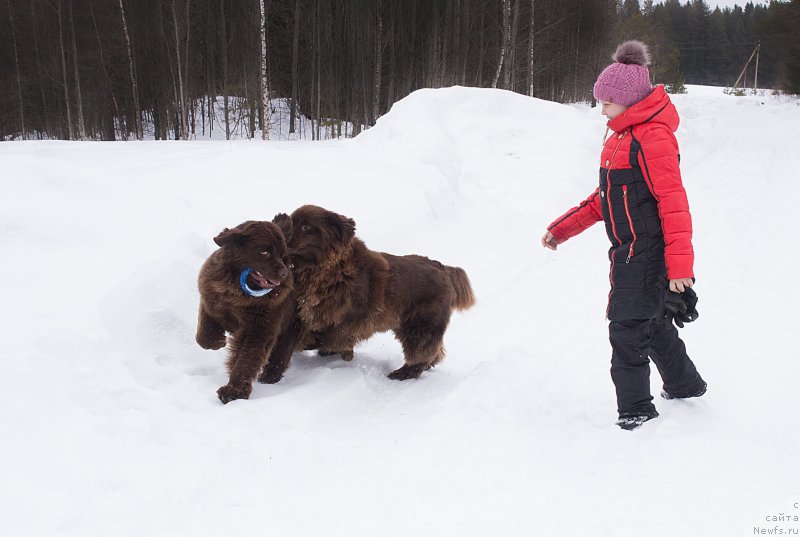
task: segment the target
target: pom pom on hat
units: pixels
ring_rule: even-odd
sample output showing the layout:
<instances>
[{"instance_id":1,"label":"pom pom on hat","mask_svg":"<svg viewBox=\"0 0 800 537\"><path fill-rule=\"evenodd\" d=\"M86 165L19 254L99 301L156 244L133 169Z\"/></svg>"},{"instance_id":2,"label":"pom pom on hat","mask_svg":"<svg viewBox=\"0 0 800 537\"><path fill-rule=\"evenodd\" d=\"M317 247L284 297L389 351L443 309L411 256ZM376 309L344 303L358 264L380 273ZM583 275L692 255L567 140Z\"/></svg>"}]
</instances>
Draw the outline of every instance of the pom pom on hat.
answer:
<instances>
[{"instance_id":1,"label":"pom pom on hat","mask_svg":"<svg viewBox=\"0 0 800 537\"><path fill-rule=\"evenodd\" d=\"M593 89L594 97L599 101L605 101L629 107L641 101L651 93L652 89L647 66L650 62L650 57L647 46L640 41L632 40L620 44L612 57L615 62L605 68L598 78Z\"/></svg>"},{"instance_id":2,"label":"pom pom on hat","mask_svg":"<svg viewBox=\"0 0 800 537\"><path fill-rule=\"evenodd\" d=\"M629 65L632 64L643 66L650 65L651 59L647 45L640 41L636 40L630 40L619 45L612 58L615 62Z\"/></svg>"}]
</instances>

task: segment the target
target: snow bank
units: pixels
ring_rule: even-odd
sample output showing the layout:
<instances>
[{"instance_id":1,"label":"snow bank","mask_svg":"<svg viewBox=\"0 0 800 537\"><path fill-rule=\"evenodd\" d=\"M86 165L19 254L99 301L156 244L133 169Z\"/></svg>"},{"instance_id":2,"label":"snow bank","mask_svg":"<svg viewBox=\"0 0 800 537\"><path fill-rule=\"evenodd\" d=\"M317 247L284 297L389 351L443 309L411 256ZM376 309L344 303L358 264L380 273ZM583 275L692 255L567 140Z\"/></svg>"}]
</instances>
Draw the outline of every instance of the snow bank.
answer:
<instances>
[{"instance_id":1,"label":"snow bank","mask_svg":"<svg viewBox=\"0 0 800 537\"><path fill-rule=\"evenodd\" d=\"M590 535L594 536L749 535L773 513L796 513L799 434L796 425L800 356L791 338L796 322L798 252L791 244L798 185L800 108L796 103L690 93L674 97L683 121L679 134L683 171L695 221L700 320L682 331L691 354L710 386L702 400L657 402L662 417L632 434L617 430L604 312L607 289L606 239L599 225L552 253L537 244L547 222L592 192L605 124L596 110L557 105L498 90L458 88L419 91L400 102L371 129L352 140L323 142L119 143L20 142L0 144L4 172L0 178L0 289L3 297L0 416L3 427L0 527L7 535L213 535L241 531L287 535ZM255 387L251 400L219 405L214 390L225 381L224 352L202 351L193 341L197 305L196 276L201 262L214 250L213 235L246 219L267 219L308 202L354 217L359 235L374 249L400 254L420 253L467 269L480 302L472 310L454 316L446 337L448 359L419 380L397 384L384 376L402 362L402 351L390 335L377 336L359 347L352 363L300 352L280 384Z\"/></svg>"}]
</instances>

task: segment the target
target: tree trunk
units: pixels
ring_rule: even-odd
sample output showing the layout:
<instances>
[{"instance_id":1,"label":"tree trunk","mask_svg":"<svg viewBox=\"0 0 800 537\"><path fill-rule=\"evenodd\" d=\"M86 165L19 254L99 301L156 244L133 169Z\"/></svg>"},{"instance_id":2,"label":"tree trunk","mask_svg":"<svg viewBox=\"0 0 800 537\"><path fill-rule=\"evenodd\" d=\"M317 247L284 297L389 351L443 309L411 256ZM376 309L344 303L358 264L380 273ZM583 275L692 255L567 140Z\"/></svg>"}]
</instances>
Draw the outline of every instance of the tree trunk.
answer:
<instances>
[{"instance_id":1,"label":"tree trunk","mask_svg":"<svg viewBox=\"0 0 800 537\"><path fill-rule=\"evenodd\" d=\"M514 91L514 82L517 38L519 21L520 0L517 0L514 4L514 13L512 19L509 48L507 54L505 75L504 78L504 88L510 90Z\"/></svg>"},{"instance_id":2,"label":"tree trunk","mask_svg":"<svg viewBox=\"0 0 800 537\"><path fill-rule=\"evenodd\" d=\"M10 0L8 0L9 17L11 26L14 58L17 82L21 130L21 136L24 140L26 131L24 113L19 64L18 53L16 39L16 29L14 19L13 11Z\"/></svg>"},{"instance_id":3,"label":"tree trunk","mask_svg":"<svg viewBox=\"0 0 800 537\"><path fill-rule=\"evenodd\" d=\"M63 86L67 117L68 139L73 141L74 135L71 112L70 100L67 79L67 72L63 40L62 6L63 0L58 0L58 15L59 37L60 54L62 70L62 82Z\"/></svg>"},{"instance_id":4,"label":"tree trunk","mask_svg":"<svg viewBox=\"0 0 800 537\"><path fill-rule=\"evenodd\" d=\"M575 54L574 69L573 92L573 101L577 101L578 89L578 77L580 61L580 37L582 18L582 13L579 7L579 11L575 41Z\"/></svg>"},{"instance_id":5,"label":"tree trunk","mask_svg":"<svg viewBox=\"0 0 800 537\"><path fill-rule=\"evenodd\" d=\"M464 9L463 21L464 19L463 33L464 37L463 53L460 84L463 86L467 86L467 68L469 57L470 45L472 40L470 38L471 35L470 30L471 26L470 9L469 10L470 1L466 0L463 7Z\"/></svg>"},{"instance_id":6,"label":"tree trunk","mask_svg":"<svg viewBox=\"0 0 800 537\"><path fill-rule=\"evenodd\" d=\"M492 88L497 88L498 83L505 59L508 53L511 39L511 0L503 0L502 7L503 18L502 43L500 51L500 55L495 75L492 85Z\"/></svg>"},{"instance_id":7,"label":"tree trunk","mask_svg":"<svg viewBox=\"0 0 800 537\"><path fill-rule=\"evenodd\" d=\"M261 60L260 64L261 76L261 115L260 120L262 131L262 140L269 140L269 103L270 99L267 66L267 46L265 0L259 0L261 19L261 27L260 31L261 45Z\"/></svg>"},{"instance_id":8,"label":"tree trunk","mask_svg":"<svg viewBox=\"0 0 800 537\"><path fill-rule=\"evenodd\" d=\"M317 44L316 65L316 86L317 90L316 99L316 115L317 119L316 132L316 136L317 140L320 140L320 125L322 120L321 115L321 94L322 90L321 85L321 57L322 53L321 46L321 39L320 35L321 31L320 26L321 22L320 9L320 2L317 3L316 22L316 40Z\"/></svg>"},{"instance_id":9,"label":"tree trunk","mask_svg":"<svg viewBox=\"0 0 800 537\"><path fill-rule=\"evenodd\" d=\"M86 134L83 111L81 86L77 58L77 52L73 16L73 0L69 0L69 19L71 34L71 38L73 53L73 61L75 84L76 91L78 139L82 140L86 139Z\"/></svg>"},{"instance_id":10,"label":"tree trunk","mask_svg":"<svg viewBox=\"0 0 800 537\"><path fill-rule=\"evenodd\" d=\"M377 0L376 13L377 11L377 29L375 55L375 73L373 103L373 121L376 121L380 114L381 77L382 69L383 35L382 0Z\"/></svg>"},{"instance_id":11,"label":"tree trunk","mask_svg":"<svg viewBox=\"0 0 800 537\"><path fill-rule=\"evenodd\" d=\"M121 116L117 100L113 90L113 85L109 76L104 59L103 49L97 24L93 8L93 0L90 0L90 12L95 30L98 45L98 49L101 66L104 76L107 82L114 109L114 117L119 119L121 122ZM127 134L125 130L121 128L120 131L122 134L124 140L127 140ZM111 137L112 141L115 138Z\"/></svg>"},{"instance_id":12,"label":"tree trunk","mask_svg":"<svg viewBox=\"0 0 800 537\"><path fill-rule=\"evenodd\" d=\"M191 15L190 11L191 0L186 0L186 6L185 19L186 31L184 51L184 74L183 79L185 83L183 95L184 107L185 128L188 140L188 125L191 124L191 132L193 135L195 131L194 120L194 100L190 99L188 86L190 81L189 76L189 55L190 45ZM192 117L191 122L187 124L190 112Z\"/></svg>"},{"instance_id":13,"label":"tree trunk","mask_svg":"<svg viewBox=\"0 0 800 537\"><path fill-rule=\"evenodd\" d=\"M42 127L45 134L51 133L50 110L49 101L46 96L44 83L42 73L42 64L35 22L35 6L33 1L30 5L34 50L37 67L37 79L41 102L41 109L44 117ZM41 139L42 134L38 135Z\"/></svg>"},{"instance_id":14,"label":"tree trunk","mask_svg":"<svg viewBox=\"0 0 800 537\"><path fill-rule=\"evenodd\" d=\"M529 32L528 55L528 96L532 97L534 94L534 40L535 33L534 29L535 17L535 0L530 0L530 23Z\"/></svg>"},{"instance_id":15,"label":"tree trunk","mask_svg":"<svg viewBox=\"0 0 800 537\"><path fill-rule=\"evenodd\" d=\"M292 91L290 117L289 134L294 133L296 128L297 101L298 97L298 73L299 51L299 34L300 12L300 0L294 0L295 4L293 40L292 51Z\"/></svg>"},{"instance_id":16,"label":"tree trunk","mask_svg":"<svg viewBox=\"0 0 800 537\"><path fill-rule=\"evenodd\" d=\"M204 101L206 105L205 109L208 117L208 125L209 135L211 135L213 128L213 112L212 97L215 93L214 79L211 74L211 67L214 55L213 50L214 43L213 38L214 33L212 29L206 33L205 44L205 61L204 61L206 81L206 97ZM210 25L213 20L213 4L207 1L206 6L207 20ZM203 126L203 136L205 136L205 116L203 116L204 121Z\"/></svg>"},{"instance_id":17,"label":"tree trunk","mask_svg":"<svg viewBox=\"0 0 800 537\"><path fill-rule=\"evenodd\" d=\"M178 77L178 103L180 115L180 131L181 139L185 140L188 139L188 122L186 102L186 95L184 86L183 67L180 51L181 48L179 38L177 12L176 0L172 0L173 13L173 23L175 39L176 66ZM188 26L189 22L187 19L186 23Z\"/></svg>"},{"instance_id":18,"label":"tree trunk","mask_svg":"<svg viewBox=\"0 0 800 537\"><path fill-rule=\"evenodd\" d=\"M124 34L126 42L129 67L129 75L131 82L132 92L134 107L134 121L135 133L138 140L143 140L143 131L141 113L138 94L138 86L135 74L133 55L130 37L128 30L126 17L123 4L123 0L119 0L119 5Z\"/></svg>"},{"instance_id":19,"label":"tree trunk","mask_svg":"<svg viewBox=\"0 0 800 537\"><path fill-rule=\"evenodd\" d=\"M220 14L221 20L220 24L221 30L221 50L222 72L222 81L223 101L226 141L231 139L230 125L229 101L227 81L228 77L227 62L227 38L225 12L225 0L220 0Z\"/></svg>"}]
</instances>

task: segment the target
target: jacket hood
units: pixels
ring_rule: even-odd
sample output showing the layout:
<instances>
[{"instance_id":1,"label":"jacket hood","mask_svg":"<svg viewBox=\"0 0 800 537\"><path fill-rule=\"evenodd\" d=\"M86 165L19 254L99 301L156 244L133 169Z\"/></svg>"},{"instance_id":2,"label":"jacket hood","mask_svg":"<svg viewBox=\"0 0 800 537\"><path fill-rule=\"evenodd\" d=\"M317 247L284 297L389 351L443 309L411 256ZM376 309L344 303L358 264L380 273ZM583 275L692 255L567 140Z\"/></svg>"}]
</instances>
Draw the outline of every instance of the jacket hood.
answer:
<instances>
[{"instance_id":1,"label":"jacket hood","mask_svg":"<svg viewBox=\"0 0 800 537\"><path fill-rule=\"evenodd\" d=\"M615 132L621 132L630 127L645 123L660 123L666 125L672 133L677 130L680 120L677 110L664 89L663 85L657 85L647 97L629 108L625 112L607 122L608 127Z\"/></svg>"}]
</instances>

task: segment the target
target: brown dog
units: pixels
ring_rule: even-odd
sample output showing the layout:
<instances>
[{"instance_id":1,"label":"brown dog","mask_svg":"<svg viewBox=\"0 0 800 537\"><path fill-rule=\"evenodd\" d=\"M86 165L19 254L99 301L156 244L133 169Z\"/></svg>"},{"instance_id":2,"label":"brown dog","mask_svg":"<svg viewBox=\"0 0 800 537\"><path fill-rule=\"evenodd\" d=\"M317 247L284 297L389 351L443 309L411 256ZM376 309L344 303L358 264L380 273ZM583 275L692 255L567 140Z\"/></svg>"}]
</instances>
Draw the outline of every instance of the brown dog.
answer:
<instances>
[{"instance_id":1,"label":"brown dog","mask_svg":"<svg viewBox=\"0 0 800 537\"><path fill-rule=\"evenodd\" d=\"M285 238L280 228L273 222L248 221L232 229L226 229L213 239L221 248L212 254L201 268L198 284L201 296L196 341L204 349L219 349L227 345L229 350L228 360L229 382L218 390L219 399L224 403L237 399L247 399L252 391L252 381L261 372L259 382L277 383L288 366L293 349L298 343L301 331L296 319L296 297L294 292L292 275L288 268L289 260ZM277 215L276 220L290 221L287 215ZM226 331L231 335L226 341Z\"/></svg>"},{"instance_id":2,"label":"brown dog","mask_svg":"<svg viewBox=\"0 0 800 537\"><path fill-rule=\"evenodd\" d=\"M317 206L305 205L291 214L291 229L282 224L292 254L298 301L298 316L322 354L340 353L345 359L352 358L353 346L379 332L392 330L402 345L406 364L389 374L390 378L400 380L415 378L444 359L443 337L453 310L468 309L475 301L468 277L462 268L450 267L418 255L396 256L369 250L363 242L355 237L355 221Z\"/></svg>"}]
</instances>

